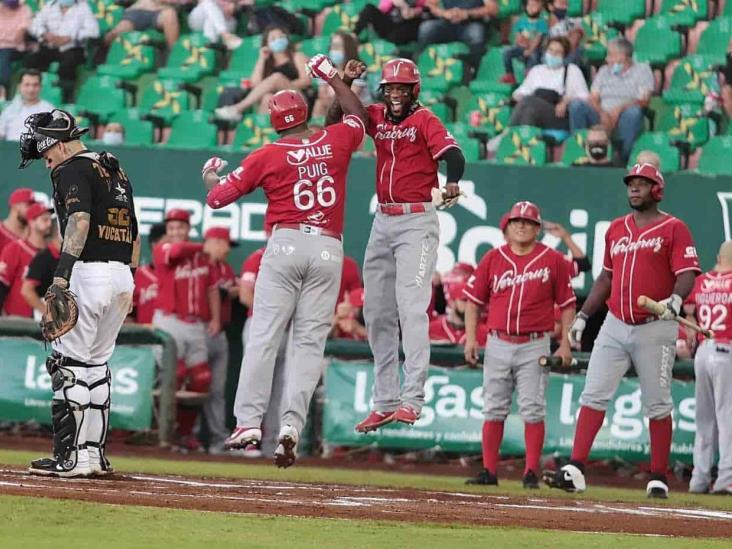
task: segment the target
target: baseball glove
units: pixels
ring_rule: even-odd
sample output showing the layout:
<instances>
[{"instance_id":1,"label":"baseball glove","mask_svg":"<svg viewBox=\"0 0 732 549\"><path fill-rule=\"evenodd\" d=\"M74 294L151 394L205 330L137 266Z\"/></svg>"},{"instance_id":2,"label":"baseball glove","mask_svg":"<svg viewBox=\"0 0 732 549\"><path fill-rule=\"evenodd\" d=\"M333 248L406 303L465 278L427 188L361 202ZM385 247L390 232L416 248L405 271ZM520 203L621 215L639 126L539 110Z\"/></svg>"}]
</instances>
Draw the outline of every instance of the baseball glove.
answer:
<instances>
[{"instance_id":1,"label":"baseball glove","mask_svg":"<svg viewBox=\"0 0 732 549\"><path fill-rule=\"evenodd\" d=\"M465 196L465 194L461 191L458 195L448 198L446 192L445 188L433 188L431 192L432 198L432 202L437 209L442 210L453 207L457 203L461 196Z\"/></svg>"},{"instance_id":2,"label":"baseball glove","mask_svg":"<svg viewBox=\"0 0 732 549\"><path fill-rule=\"evenodd\" d=\"M62 336L70 331L76 325L78 318L78 306L76 300L76 296L69 290L53 283L49 288L44 297L46 305L46 310L42 317L40 325L44 339L49 342L55 342Z\"/></svg>"}]
</instances>

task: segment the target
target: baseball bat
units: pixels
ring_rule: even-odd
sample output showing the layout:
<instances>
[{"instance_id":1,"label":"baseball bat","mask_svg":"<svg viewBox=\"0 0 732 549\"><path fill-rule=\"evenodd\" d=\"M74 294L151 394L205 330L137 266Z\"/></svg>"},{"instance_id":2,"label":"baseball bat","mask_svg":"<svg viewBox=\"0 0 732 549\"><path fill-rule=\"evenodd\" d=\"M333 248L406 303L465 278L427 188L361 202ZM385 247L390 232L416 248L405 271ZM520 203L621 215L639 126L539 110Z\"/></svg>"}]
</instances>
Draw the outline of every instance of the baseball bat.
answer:
<instances>
[{"instance_id":1,"label":"baseball bat","mask_svg":"<svg viewBox=\"0 0 732 549\"><path fill-rule=\"evenodd\" d=\"M652 313L659 316L665 312L666 308L665 306L646 296L642 295L638 297L637 305ZM681 316L677 315L674 320L675 320L684 326L701 334L708 338L713 338L714 336L713 332L700 326L693 322Z\"/></svg>"},{"instance_id":2,"label":"baseball bat","mask_svg":"<svg viewBox=\"0 0 732 549\"><path fill-rule=\"evenodd\" d=\"M548 367L550 368L555 367L561 367L563 364L562 358L558 356L541 356L538 360L539 365L542 367ZM577 366L578 362L576 358L572 358L570 363L570 367L573 367Z\"/></svg>"}]
</instances>

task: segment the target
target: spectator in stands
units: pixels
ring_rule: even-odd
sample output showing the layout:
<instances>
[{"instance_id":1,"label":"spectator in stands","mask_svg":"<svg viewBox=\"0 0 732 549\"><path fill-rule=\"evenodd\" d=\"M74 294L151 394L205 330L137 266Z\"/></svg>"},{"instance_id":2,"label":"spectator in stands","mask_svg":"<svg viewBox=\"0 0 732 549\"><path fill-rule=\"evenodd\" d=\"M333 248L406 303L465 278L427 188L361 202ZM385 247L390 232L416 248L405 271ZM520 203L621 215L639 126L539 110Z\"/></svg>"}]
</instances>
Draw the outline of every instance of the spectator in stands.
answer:
<instances>
[{"instance_id":1,"label":"spectator in stands","mask_svg":"<svg viewBox=\"0 0 732 549\"><path fill-rule=\"evenodd\" d=\"M341 76L343 76L344 67L347 62L352 59L359 60L358 55L358 41L353 34L343 31L336 31L331 37L328 55L338 69ZM334 93L331 87L321 80L318 80L318 95L313 107L311 116L314 118L325 117L329 108L333 101ZM365 105L371 103L371 98L366 81L362 79L358 79L353 82L352 87L354 91Z\"/></svg>"},{"instance_id":2,"label":"spectator in stands","mask_svg":"<svg viewBox=\"0 0 732 549\"><path fill-rule=\"evenodd\" d=\"M610 139L607 131L604 126L598 124L590 128L587 134L585 145L586 157L579 158L573 164L574 166L593 167L618 167L618 164L613 161L609 156Z\"/></svg>"},{"instance_id":3,"label":"spectator in stands","mask_svg":"<svg viewBox=\"0 0 732 549\"><path fill-rule=\"evenodd\" d=\"M160 0L139 0L125 10L121 20L114 28L105 35L104 40L105 45L110 45L120 34L134 30L141 31L152 29L160 30L164 34L165 40L170 49L178 39L180 33L178 16L175 8Z\"/></svg>"},{"instance_id":4,"label":"spectator in stands","mask_svg":"<svg viewBox=\"0 0 732 549\"><path fill-rule=\"evenodd\" d=\"M529 71L532 67L542 62L542 45L544 37L549 31L548 20L544 12L542 0L527 0L525 11L512 25L511 33L514 38L514 45L504 49L503 56L505 73L501 79L503 83L516 84L513 66L513 59L519 59L525 63L526 71Z\"/></svg>"},{"instance_id":5,"label":"spectator in stands","mask_svg":"<svg viewBox=\"0 0 732 549\"><path fill-rule=\"evenodd\" d=\"M1 0L0 5L0 100L4 100L8 94L11 72L11 63L18 58L25 47L25 34L31 25L32 17L32 11L27 5L21 4L19 0Z\"/></svg>"},{"instance_id":6,"label":"spectator in stands","mask_svg":"<svg viewBox=\"0 0 732 549\"><path fill-rule=\"evenodd\" d=\"M511 114L510 125L529 125L547 129L569 129L569 120L567 113L568 106L572 100L585 101L589 95L586 83L580 69L574 64L564 65L564 59L569 49L567 38L551 38L548 42L543 63L532 68L521 85L513 93L513 97L518 103Z\"/></svg>"},{"instance_id":7,"label":"spectator in stands","mask_svg":"<svg viewBox=\"0 0 732 549\"><path fill-rule=\"evenodd\" d=\"M252 87L242 100L216 109L215 114L218 119L230 121L237 121L241 119L244 112L251 107L258 104L260 113L268 113L268 101L272 94L284 89L292 89L303 90L311 86L311 80L306 71L307 58L302 52L296 51L295 46L286 30L281 27L274 26L268 28L262 35L262 41L257 62L255 66L250 79ZM227 102L227 98L221 100Z\"/></svg>"},{"instance_id":8,"label":"spectator in stands","mask_svg":"<svg viewBox=\"0 0 732 549\"><path fill-rule=\"evenodd\" d=\"M620 144L620 155L624 165L627 161L634 144L643 127L643 107L647 106L652 92L655 86L655 80L649 64L635 63L633 59L633 45L625 38L616 38L609 43L605 66L601 67L592 84L589 100L576 99L570 102L569 107L570 127L572 131L588 127L600 123L610 131L615 131L615 135Z\"/></svg>"},{"instance_id":9,"label":"spectator in stands","mask_svg":"<svg viewBox=\"0 0 732 549\"><path fill-rule=\"evenodd\" d=\"M584 32L581 18L567 18L567 0L556 0L548 6L551 14L550 20L549 37L564 37L569 40L570 50L564 62L573 63L579 67L585 76L586 81L590 81L591 68L586 59L582 41L584 37Z\"/></svg>"},{"instance_id":10,"label":"spectator in stands","mask_svg":"<svg viewBox=\"0 0 732 549\"><path fill-rule=\"evenodd\" d=\"M355 34L359 37L366 28L370 27L380 38L396 44L405 44L416 41L418 37L418 31L427 0L380 0L378 7L373 4L366 4L360 13L354 29Z\"/></svg>"},{"instance_id":11,"label":"spectator in stands","mask_svg":"<svg viewBox=\"0 0 732 549\"><path fill-rule=\"evenodd\" d=\"M725 82L721 89L721 94L722 104L727 117L732 117L732 38L731 36L728 45L725 64L722 71Z\"/></svg>"},{"instance_id":12,"label":"spectator in stands","mask_svg":"<svg viewBox=\"0 0 732 549\"><path fill-rule=\"evenodd\" d=\"M124 128L120 122L109 122L105 127L102 136L102 141L105 145L114 146L123 145L125 136Z\"/></svg>"},{"instance_id":13,"label":"spectator in stands","mask_svg":"<svg viewBox=\"0 0 732 549\"><path fill-rule=\"evenodd\" d=\"M51 231L51 239L47 246L38 252L31 260L26 271L21 289L21 294L27 304L33 308L33 315L35 319L40 320L41 316L45 311L45 303L42 299L51 284L60 257L61 241L60 232L56 220L53 220Z\"/></svg>"},{"instance_id":14,"label":"spectator in stands","mask_svg":"<svg viewBox=\"0 0 732 549\"><path fill-rule=\"evenodd\" d=\"M498 3L494 0L427 0L426 6L434 18L421 23L418 33L418 44L415 59L428 45L458 41L467 44L470 49L470 62L476 70L484 51L486 39L486 22L498 14Z\"/></svg>"},{"instance_id":15,"label":"spectator in stands","mask_svg":"<svg viewBox=\"0 0 732 549\"><path fill-rule=\"evenodd\" d=\"M41 82L41 73L35 69L23 69L18 86L18 93L11 103L5 107L0 115L0 139L18 141L25 128L24 123L27 117L33 114L53 110L54 106L40 98Z\"/></svg>"},{"instance_id":16,"label":"spectator in stands","mask_svg":"<svg viewBox=\"0 0 732 549\"><path fill-rule=\"evenodd\" d=\"M660 156L656 153L652 151L648 150L642 150L637 155L635 163L638 164L644 164L644 163L653 165L657 170L661 171L661 161Z\"/></svg>"},{"instance_id":17,"label":"spectator in stands","mask_svg":"<svg viewBox=\"0 0 732 549\"><path fill-rule=\"evenodd\" d=\"M16 188L10 195L8 202L9 212L7 218L0 223L0 255L5 246L18 239L22 239L26 237L28 232L27 213L29 207L35 203L34 192L31 188Z\"/></svg>"},{"instance_id":18,"label":"spectator in stands","mask_svg":"<svg viewBox=\"0 0 732 549\"><path fill-rule=\"evenodd\" d=\"M205 37L213 43L221 42L230 50L237 49L242 43L242 39L235 34L237 21L234 16L237 8L237 2L230 0L198 0L198 3L188 16L188 23L192 30L203 33Z\"/></svg>"},{"instance_id":19,"label":"spectator in stands","mask_svg":"<svg viewBox=\"0 0 732 549\"><path fill-rule=\"evenodd\" d=\"M85 62L85 47L88 40L99 37L99 25L86 1L76 0L56 0L58 1L46 3L35 16L30 27L30 32L40 43L38 50L28 55L25 60L25 66L45 71L51 62L58 62L59 85L64 93L64 101L70 101L76 78L76 69Z\"/></svg>"}]
</instances>

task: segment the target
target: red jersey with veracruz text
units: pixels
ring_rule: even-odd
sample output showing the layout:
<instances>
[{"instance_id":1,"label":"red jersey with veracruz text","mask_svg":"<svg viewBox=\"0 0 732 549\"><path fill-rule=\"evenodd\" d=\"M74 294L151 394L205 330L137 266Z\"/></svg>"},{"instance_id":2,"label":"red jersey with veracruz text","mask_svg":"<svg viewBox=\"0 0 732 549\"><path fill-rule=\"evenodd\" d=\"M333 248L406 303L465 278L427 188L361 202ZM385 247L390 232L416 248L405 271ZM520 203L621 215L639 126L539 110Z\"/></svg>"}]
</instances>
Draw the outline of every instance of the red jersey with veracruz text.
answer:
<instances>
[{"instance_id":1,"label":"red jersey with veracruz text","mask_svg":"<svg viewBox=\"0 0 732 549\"><path fill-rule=\"evenodd\" d=\"M487 305L486 328L513 335L522 335L538 332L552 332L554 325L554 305L564 308L574 304L576 298L572 289L568 264L562 254L538 242L529 254L521 256L514 254L507 244L489 251L481 260L473 275L469 278L464 293L470 300L480 305Z\"/></svg>"},{"instance_id":2,"label":"red jersey with veracruz text","mask_svg":"<svg viewBox=\"0 0 732 549\"><path fill-rule=\"evenodd\" d=\"M732 341L732 272L721 274L711 271L696 278L694 287L686 302L695 305L695 316L699 325L713 331L715 340L725 340Z\"/></svg>"},{"instance_id":3,"label":"red jersey with veracruz text","mask_svg":"<svg viewBox=\"0 0 732 549\"><path fill-rule=\"evenodd\" d=\"M343 227L347 172L352 153L358 149L365 135L364 125L358 117L346 116L341 123L330 125L306 139L284 137L255 151L243 160L240 167L226 177L226 182L233 184L243 196L258 187L263 187L269 205L265 217L265 227L281 223L302 223L342 233Z\"/></svg>"},{"instance_id":4,"label":"red jersey with veracruz text","mask_svg":"<svg viewBox=\"0 0 732 549\"><path fill-rule=\"evenodd\" d=\"M437 186L438 159L447 149L459 147L455 139L446 129L440 120L428 108L420 107L398 124L391 123L386 116L386 104L374 104L367 107L369 118L366 132L373 138L377 155L377 196L380 203L407 203L431 201L431 189Z\"/></svg>"},{"instance_id":5,"label":"red jersey with veracruz text","mask_svg":"<svg viewBox=\"0 0 732 549\"><path fill-rule=\"evenodd\" d=\"M33 309L27 302L21 293L22 286L28 266L35 255L40 249L35 247L26 240L14 240L5 246L0 254L0 282L10 288L3 306L3 311L8 315L27 317L33 317Z\"/></svg>"},{"instance_id":6,"label":"red jersey with veracruz text","mask_svg":"<svg viewBox=\"0 0 732 549\"><path fill-rule=\"evenodd\" d=\"M211 317L208 299L208 289L217 284L217 273L206 255L202 251L203 245L198 243L183 242L157 244L153 250L153 261L159 282L157 308L168 314L173 314L183 321L209 321Z\"/></svg>"},{"instance_id":7,"label":"red jersey with veracruz text","mask_svg":"<svg viewBox=\"0 0 732 549\"><path fill-rule=\"evenodd\" d=\"M429 322L429 336L431 344L442 345L461 345L465 343L466 337L464 326L457 326L449 322L446 314L436 316ZM477 327L476 332L476 341L481 346L485 345L487 337L487 331L484 323L480 323Z\"/></svg>"},{"instance_id":8,"label":"red jersey with veracruz text","mask_svg":"<svg viewBox=\"0 0 732 549\"><path fill-rule=\"evenodd\" d=\"M241 273L240 277L242 285L247 285L253 288L255 284L261 264L262 258L267 248L263 247L250 254L243 262L241 268ZM251 317L253 313L253 306L248 308L247 316Z\"/></svg>"},{"instance_id":9,"label":"red jersey with veracruz text","mask_svg":"<svg viewBox=\"0 0 732 549\"><path fill-rule=\"evenodd\" d=\"M142 324L151 324L156 307L158 295L158 277L153 265L144 265L136 270L134 279L135 287L133 295L133 301L136 312L135 321Z\"/></svg>"},{"instance_id":10,"label":"red jersey with veracruz text","mask_svg":"<svg viewBox=\"0 0 732 549\"><path fill-rule=\"evenodd\" d=\"M700 272L696 249L690 231L682 221L666 213L662 213L662 219L641 228L637 227L632 213L617 219L611 223L605 236L605 248L603 268L612 275L611 292L607 302L610 312L619 319L628 324L636 324L644 322L652 314L637 305L638 296L645 295L657 301L665 299L671 295L678 274L688 271Z\"/></svg>"},{"instance_id":11,"label":"red jersey with veracruz text","mask_svg":"<svg viewBox=\"0 0 732 549\"><path fill-rule=\"evenodd\" d=\"M359 289L363 287L360 276L358 264L356 262L353 258L344 255L342 267L342 274L338 297L336 304L341 303L344 299L346 294Z\"/></svg>"},{"instance_id":12,"label":"red jersey with veracruz text","mask_svg":"<svg viewBox=\"0 0 732 549\"><path fill-rule=\"evenodd\" d=\"M224 327L230 323L231 319L232 303L232 299L228 293L231 288L236 287L237 281L233 268L227 262L215 262L214 267L218 281L217 283L221 290L221 314L220 316L221 326Z\"/></svg>"},{"instance_id":13,"label":"red jersey with veracruz text","mask_svg":"<svg viewBox=\"0 0 732 549\"><path fill-rule=\"evenodd\" d=\"M18 236L5 227L1 221L0 224L0 255L7 244L19 240Z\"/></svg>"}]
</instances>

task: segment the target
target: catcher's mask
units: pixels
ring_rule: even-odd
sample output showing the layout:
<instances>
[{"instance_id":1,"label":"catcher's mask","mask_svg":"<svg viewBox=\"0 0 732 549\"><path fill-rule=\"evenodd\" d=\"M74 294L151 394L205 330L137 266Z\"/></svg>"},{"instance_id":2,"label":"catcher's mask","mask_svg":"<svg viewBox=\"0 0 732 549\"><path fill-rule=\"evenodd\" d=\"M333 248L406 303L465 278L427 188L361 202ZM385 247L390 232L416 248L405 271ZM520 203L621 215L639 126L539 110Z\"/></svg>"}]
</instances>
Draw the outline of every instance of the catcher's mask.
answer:
<instances>
[{"instance_id":1,"label":"catcher's mask","mask_svg":"<svg viewBox=\"0 0 732 549\"><path fill-rule=\"evenodd\" d=\"M68 112L58 109L48 112L44 112L30 115L25 121L26 131L20 135L20 144L21 162L18 169L25 169L33 160L42 158L42 154L59 142L67 142L79 139L89 128L77 127L75 118Z\"/></svg>"}]
</instances>

